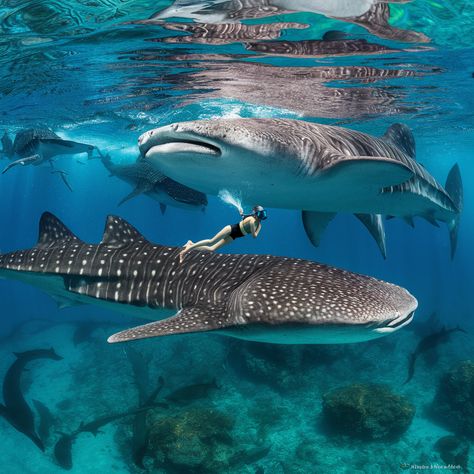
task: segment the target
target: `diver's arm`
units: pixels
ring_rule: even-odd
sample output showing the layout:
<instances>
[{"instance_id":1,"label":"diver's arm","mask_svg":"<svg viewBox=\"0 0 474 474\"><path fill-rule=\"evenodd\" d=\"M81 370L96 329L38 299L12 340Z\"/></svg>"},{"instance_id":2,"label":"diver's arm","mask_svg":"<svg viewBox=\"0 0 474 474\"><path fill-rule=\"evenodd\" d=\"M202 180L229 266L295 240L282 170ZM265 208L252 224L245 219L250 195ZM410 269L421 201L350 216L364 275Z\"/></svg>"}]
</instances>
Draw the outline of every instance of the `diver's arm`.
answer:
<instances>
[{"instance_id":1,"label":"diver's arm","mask_svg":"<svg viewBox=\"0 0 474 474\"><path fill-rule=\"evenodd\" d=\"M257 226L255 226L256 219L252 219L251 224L251 233L254 238L256 238L258 235L261 229L261 225L260 222L257 221Z\"/></svg>"}]
</instances>

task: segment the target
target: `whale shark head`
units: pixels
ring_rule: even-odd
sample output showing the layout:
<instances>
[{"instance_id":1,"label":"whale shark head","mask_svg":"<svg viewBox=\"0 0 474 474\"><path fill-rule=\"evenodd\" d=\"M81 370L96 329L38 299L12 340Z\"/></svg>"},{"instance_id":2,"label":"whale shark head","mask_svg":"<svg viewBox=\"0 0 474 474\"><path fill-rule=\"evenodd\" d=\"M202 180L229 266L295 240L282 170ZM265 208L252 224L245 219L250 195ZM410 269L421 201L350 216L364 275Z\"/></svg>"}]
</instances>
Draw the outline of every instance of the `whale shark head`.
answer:
<instances>
[{"instance_id":1,"label":"whale shark head","mask_svg":"<svg viewBox=\"0 0 474 474\"><path fill-rule=\"evenodd\" d=\"M376 155L389 146L374 138L371 143L368 137L355 131L296 120L274 119L218 119L176 123L148 131L139 138L139 146L142 159L150 162L163 173L181 183L207 194L218 194L222 188L241 193L250 202L257 202L269 207L332 211L352 211L354 195L362 202L359 212L364 212L363 206L370 207L382 188L403 182L411 177L412 173L404 164L388 156Z\"/></svg>"},{"instance_id":2,"label":"whale shark head","mask_svg":"<svg viewBox=\"0 0 474 474\"><path fill-rule=\"evenodd\" d=\"M274 120L226 119L175 123L146 132L138 139L142 159L150 162L164 173L169 172L173 179L184 184L193 183L196 188L205 193L216 194L222 189L224 182L227 189L239 189L247 183L249 187L256 181L273 193L275 185L290 184L291 178L296 175L301 164L301 144L297 137L288 137L288 131L284 121ZM271 166L273 171L270 177L267 171Z\"/></svg>"}]
</instances>

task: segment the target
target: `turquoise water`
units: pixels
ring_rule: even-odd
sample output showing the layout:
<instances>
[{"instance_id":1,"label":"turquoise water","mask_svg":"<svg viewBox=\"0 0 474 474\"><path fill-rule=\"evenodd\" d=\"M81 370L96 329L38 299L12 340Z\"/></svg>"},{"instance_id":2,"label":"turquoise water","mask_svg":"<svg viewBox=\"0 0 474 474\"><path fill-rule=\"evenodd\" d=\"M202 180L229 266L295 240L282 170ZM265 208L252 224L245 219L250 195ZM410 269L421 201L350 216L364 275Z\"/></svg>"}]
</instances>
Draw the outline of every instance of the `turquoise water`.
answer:
<instances>
[{"instance_id":1,"label":"turquoise water","mask_svg":"<svg viewBox=\"0 0 474 474\"><path fill-rule=\"evenodd\" d=\"M459 163L465 192L456 256L450 260L449 235L444 222L438 228L417 217L414 230L400 219L386 220L387 259L383 259L369 234L352 215L341 214L329 225L318 248L312 246L305 234L299 210L271 209L258 239L238 239L225 252L267 254L309 259L389 281L408 289L420 303L413 322L398 332L375 341L340 345L285 346L254 343L208 334L181 335L111 346L106 341L110 334L142 322L92 305L60 309L46 293L18 281L0 281L1 374L15 361L14 352L53 347L63 360L36 360L22 376L22 390L30 406L37 399L49 408L55 419L43 452L5 421L0 420L3 449L1 473L63 473L53 451L61 433L72 433L83 422L138 407L142 389L151 394L162 376L164 385L156 400L161 403L177 388L216 381L218 388L190 388L184 400L149 410L144 431L152 430L142 470L132 460L132 417L106 424L97 436L82 432L73 443L73 472L240 473L393 473L419 465L458 465L444 460L435 444L443 437L454 433L472 449L472 434L433 415L432 401L445 382L442 376L465 360L474 360L472 313L474 209L472 152L474 143L473 61L474 7L467 0L445 3L419 0L404 4L390 4L390 26L419 33L415 42L383 37L388 28L372 33L351 21L305 11L241 20L244 25L289 23L273 41L321 40L325 33L337 30L339 42L363 40L377 45L377 54L350 54L341 46L328 54L284 55L249 50L249 44L263 44L266 40L243 37L212 41L212 32L203 39L178 30L203 20L201 16L142 22L172 4L167 2L101 0L56 2L6 0L0 3L0 132L7 131L12 138L23 128L48 126L62 138L95 145L116 163L133 163L138 156L137 137L158 126L189 120L227 118L290 118L346 127L380 137L393 122L408 124L416 140L417 160L443 185L452 166ZM99 159L67 155L58 158L55 167L66 172L72 193L48 166L17 166L0 177L0 252L30 248L36 243L39 217L46 209L59 217L85 242L99 243L107 214L119 215L133 224L151 241L175 247L207 237L239 217L234 207L211 195L205 212L169 206L163 215L158 202L143 194L118 207L132 187L109 173ZM358 437L356 421L340 433L334 422L324 423L323 400L337 388L370 383L385 384L393 394L404 396L417 412L396 439ZM405 385L409 356L423 337L443 327L461 326L467 333L458 332L418 358L413 379ZM459 395L468 419L474 404L474 376L468 372L461 381L471 395ZM366 402L383 414L396 413L391 399L380 398ZM97 323L79 344L73 337L85 322ZM133 350L142 356L140 375L132 371ZM364 392L355 391L356 406L364 406ZM447 418L456 419L456 409Z\"/></svg>"}]
</instances>

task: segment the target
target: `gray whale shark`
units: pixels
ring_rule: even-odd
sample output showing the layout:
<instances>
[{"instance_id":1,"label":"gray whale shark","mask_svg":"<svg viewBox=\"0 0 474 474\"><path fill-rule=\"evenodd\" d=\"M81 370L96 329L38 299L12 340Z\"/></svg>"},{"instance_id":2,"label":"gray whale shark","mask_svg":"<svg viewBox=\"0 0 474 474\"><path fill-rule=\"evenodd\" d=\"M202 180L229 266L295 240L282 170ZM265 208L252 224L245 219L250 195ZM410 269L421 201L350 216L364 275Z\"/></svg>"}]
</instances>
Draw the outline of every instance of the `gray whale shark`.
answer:
<instances>
[{"instance_id":1,"label":"gray whale shark","mask_svg":"<svg viewBox=\"0 0 474 474\"><path fill-rule=\"evenodd\" d=\"M175 123L146 132L138 139L142 160L152 162L161 172L181 183L207 194L217 194L224 188L242 197L243 201L250 205L302 210L305 229L312 243L317 246L325 229L337 212L353 213L366 225L385 256L385 236L381 215L400 217L411 223L414 216L422 216L435 225L437 220L447 223L450 231L452 256L456 248L459 219L463 203L462 183L458 165L453 166L444 189L415 158L415 142L412 133L404 124L393 124L380 139L355 130L297 120L281 119L217 119Z\"/></svg>"},{"instance_id":2,"label":"gray whale shark","mask_svg":"<svg viewBox=\"0 0 474 474\"><path fill-rule=\"evenodd\" d=\"M167 247L150 243L132 226L118 217L109 216L102 241L97 245L90 245L81 241L52 214L46 212L41 218L38 244L31 249L0 255L0 277L20 280L38 287L65 304L91 303L154 320L153 322L117 333L109 338L109 343L168 335L210 331L247 340L292 344L343 343L369 340L394 332L410 322L417 306L417 300L402 287L311 261L267 255L231 255L191 251L183 264L179 262L180 247Z\"/></svg>"}]
</instances>

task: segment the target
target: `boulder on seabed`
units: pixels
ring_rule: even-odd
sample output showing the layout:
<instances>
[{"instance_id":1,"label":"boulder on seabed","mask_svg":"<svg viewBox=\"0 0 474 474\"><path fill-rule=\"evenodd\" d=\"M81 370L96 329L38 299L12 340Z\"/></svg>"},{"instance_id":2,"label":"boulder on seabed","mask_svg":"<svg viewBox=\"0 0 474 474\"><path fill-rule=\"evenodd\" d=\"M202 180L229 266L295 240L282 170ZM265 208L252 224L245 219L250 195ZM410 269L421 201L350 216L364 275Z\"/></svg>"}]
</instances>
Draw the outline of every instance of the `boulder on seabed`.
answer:
<instances>
[{"instance_id":1,"label":"boulder on seabed","mask_svg":"<svg viewBox=\"0 0 474 474\"><path fill-rule=\"evenodd\" d=\"M395 394L386 386L375 384L353 384L348 386L333 390L323 396L323 419L328 429L334 433L343 434L355 438L368 440L397 439L408 429L415 413L415 408L405 397Z\"/></svg>"}]
</instances>

